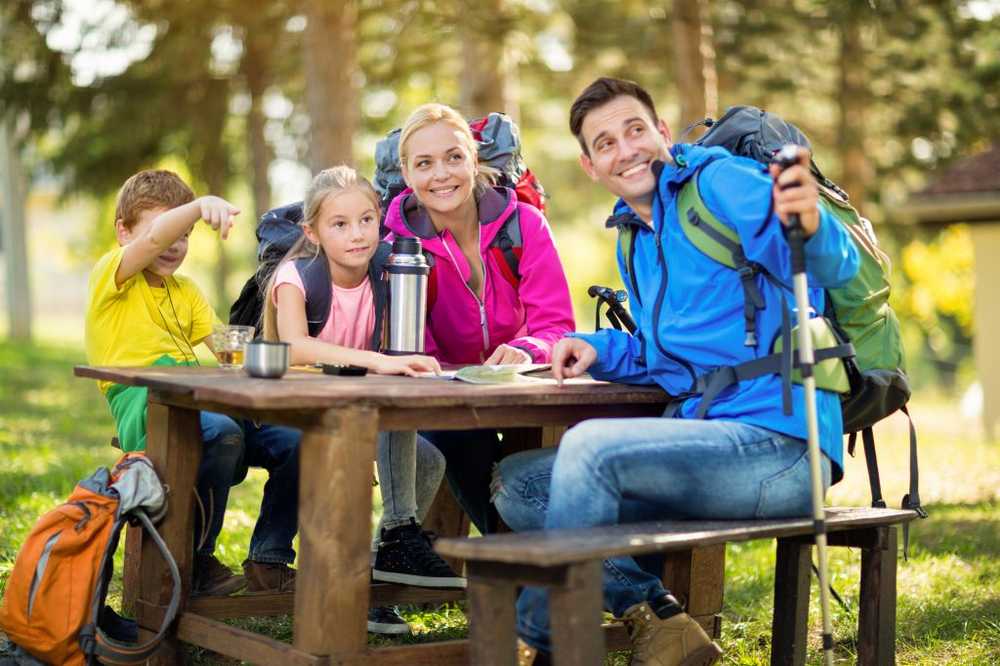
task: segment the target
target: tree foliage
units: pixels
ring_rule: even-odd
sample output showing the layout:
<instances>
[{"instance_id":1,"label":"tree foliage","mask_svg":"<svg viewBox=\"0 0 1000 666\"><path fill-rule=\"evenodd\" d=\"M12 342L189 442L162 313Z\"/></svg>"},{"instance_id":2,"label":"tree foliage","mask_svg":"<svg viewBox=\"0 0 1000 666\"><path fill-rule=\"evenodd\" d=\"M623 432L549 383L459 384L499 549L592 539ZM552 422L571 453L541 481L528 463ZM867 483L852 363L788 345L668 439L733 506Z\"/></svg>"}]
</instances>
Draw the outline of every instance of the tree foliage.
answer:
<instances>
[{"instance_id":1,"label":"tree foliage","mask_svg":"<svg viewBox=\"0 0 1000 666\"><path fill-rule=\"evenodd\" d=\"M132 171L166 161L185 166L199 189L250 191L258 212L270 204L268 172L276 163L322 166L324 161L349 158L370 173L374 142L422 102L436 100L455 105L471 116L497 104L519 119L528 162L550 192L549 212L577 293L593 282L616 283L609 235L601 227L610 200L576 166L578 147L567 131L567 110L575 94L598 74L633 78L649 88L677 140L689 118L682 109L699 90L683 86L685 61L673 32L690 3L642 0L495 0L473 4L452 0L351 0L352 54L338 52L344 42L307 39L319 0L222 0L205 4L164 0L93 0L105 15L86 16L69 47L53 38L82 0L8 0L0 6L0 101L30 138L29 162L38 174L57 174L65 192L108 197ZM848 186L853 197L906 267L929 252L958 252L956 241L891 225L893 208L937 169L1000 138L1000 17L982 15L983 3L957 0L714 0L697 4L714 60L701 63L703 78L717 80L719 113L733 104L754 104L787 117L807 131L823 170ZM926 297L919 273L898 273L902 304L925 342L942 330L961 347L969 338L966 316L951 300ZM82 78L75 61L81 53L128 48L147 42L148 52L115 72ZM345 130L347 143L310 160L310 152L327 134ZM218 301L225 302L225 261L219 265ZM309 104L310 94L325 86L321 101ZM253 257L240 255L235 261L247 267ZM109 10L119 10L109 30ZM577 312L588 312L580 295Z\"/></svg>"}]
</instances>

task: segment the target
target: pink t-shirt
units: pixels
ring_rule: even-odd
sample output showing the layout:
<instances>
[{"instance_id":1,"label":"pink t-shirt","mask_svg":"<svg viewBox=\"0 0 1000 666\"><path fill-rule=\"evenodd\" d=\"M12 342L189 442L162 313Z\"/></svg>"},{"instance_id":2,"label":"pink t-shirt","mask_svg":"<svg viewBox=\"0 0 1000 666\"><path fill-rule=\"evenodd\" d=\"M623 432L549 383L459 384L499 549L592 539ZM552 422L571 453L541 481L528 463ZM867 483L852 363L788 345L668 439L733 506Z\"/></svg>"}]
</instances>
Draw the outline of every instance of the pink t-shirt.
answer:
<instances>
[{"instance_id":1,"label":"pink t-shirt","mask_svg":"<svg viewBox=\"0 0 1000 666\"><path fill-rule=\"evenodd\" d=\"M375 312L372 288L367 275L361 284L353 288L343 288L331 283L332 291L332 300L330 314L323 328L315 338L328 343L356 349L370 350L375 321ZM305 290L299 274L292 262L284 262L276 272L273 294L276 300L277 287L283 284L290 284L296 287L305 295Z\"/></svg>"}]
</instances>

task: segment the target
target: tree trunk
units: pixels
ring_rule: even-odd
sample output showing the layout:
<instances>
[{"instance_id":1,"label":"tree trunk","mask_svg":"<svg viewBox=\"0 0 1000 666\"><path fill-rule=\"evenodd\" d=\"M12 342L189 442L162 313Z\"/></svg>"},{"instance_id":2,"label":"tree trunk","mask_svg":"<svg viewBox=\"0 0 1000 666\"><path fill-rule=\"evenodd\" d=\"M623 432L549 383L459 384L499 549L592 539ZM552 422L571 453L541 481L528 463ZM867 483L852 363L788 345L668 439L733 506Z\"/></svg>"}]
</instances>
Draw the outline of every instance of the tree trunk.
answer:
<instances>
[{"instance_id":1,"label":"tree trunk","mask_svg":"<svg viewBox=\"0 0 1000 666\"><path fill-rule=\"evenodd\" d=\"M488 0L469 16L462 14L462 20L456 28L461 31L462 59L459 102L460 111L470 118L483 116L492 111L501 111L516 117L516 109L509 108L511 100L507 98L506 64L505 54L506 32L503 21L497 19L502 16L504 0Z\"/></svg>"},{"instance_id":2,"label":"tree trunk","mask_svg":"<svg viewBox=\"0 0 1000 666\"><path fill-rule=\"evenodd\" d=\"M265 119L263 111L263 98L268 85L268 56L267 45L261 43L260 33L247 34L246 51L242 64L250 101L250 107L247 119L247 136L250 173L252 174L252 189L255 213L254 224L270 207L270 187L268 177L268 169L272 154L265 137Z\"/></svg>"},{"instance_id":3,"label":"tree trunk","mask_svg":"<svg viewBox=\"0 0 1000 666\"><path fill-rule=\"evenodd\" d=\"M307 23L304 36L306 85L306 101L311 130L309 154L309 163L314 172L340 163L353 164L353 139L360 122L358 93L354 84L354 76L357 69L357 45L355 36L358 26L358 11L356 0L339 0L335 2L324 0L307 0L305 4Z\"/></svg>"},{"instance_id":4,"label":"tree trunk","mask_svg":"<svg viewBox=\"0 0 1000 666\"><path fill-rule=\"evenodd\" d=\"M24 198L24 183L19 153L9 121L0 119L0 204L0 217L2 221L0 240L6 271L5 281L9 323L8 334L11 339L27 342L32 338L32 316L27 247L25 233Z\"/></svg>"},{"instance_id":5,"label":"tree trunk","mask_svg":"<svg viewBox=\"0 0 1000 666\"><path fill-rule=\"evenodd\" d=\"M703 19L701 6L705 6L705 16L710 15L707 9L708 3L695 0L674 0L672 27L674 50L674 66L680 104L680 116L677 128L678 133L691 123L701 120L707 116L717 117L718 87L711 21Z\"/></svg>"},{"instance_id":6,"label":"tree trunk","mask_svg":"<svg viewBox=\"0 0 1000 666\"><path fill-rule=\"evenodd\" d=\"M850 196L854 205L861 211L866 198L866 192L871 176L870 166L864 147L865 110L868 94L865 78L865 55L861 32L862 28L859 18L855 12L847 12L839 22L840 42L839 65L839 118L838 147L841 169L839 184Z\"/></svg>"}]
</instances>

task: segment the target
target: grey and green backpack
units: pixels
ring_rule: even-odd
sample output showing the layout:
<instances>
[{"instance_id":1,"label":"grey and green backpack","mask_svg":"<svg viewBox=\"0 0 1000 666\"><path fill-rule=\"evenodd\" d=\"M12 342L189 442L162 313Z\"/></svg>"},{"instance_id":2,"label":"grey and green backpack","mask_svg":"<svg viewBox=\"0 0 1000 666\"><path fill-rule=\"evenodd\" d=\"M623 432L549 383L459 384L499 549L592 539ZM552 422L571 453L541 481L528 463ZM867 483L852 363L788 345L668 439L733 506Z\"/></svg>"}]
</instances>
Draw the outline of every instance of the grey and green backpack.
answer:
<instances>
[{"instance_id":1,"label":"grey and green backpack","mask_svg":"<svg viewBox=\"0 0 1000 666\"><path fill-rule=\"evenodd\" d=\"M816 354L817 386L840 394L845 435L849 435L849 452L853 455L857 434L862 436L874 507L884 507L879 477L872 425L899 410L906 412L911 391L905 369L899 322L889 303L891 263L887 254L880 249L870 221L860 216L843 191L823 175L813 161L811 169L820 186L820 204L848 232L862 259L857 274L844 286L827 290L826 311L810 323ZM744 293L745 345L757 346L755 312L765 306L755 278L760 275L778 287L783 299L790 288L745 256L738 234L709 211L697 188L697 173L680 188L677 203L678 221L687 239L705 255L739 273ZM809 147L809 141L799 129L776 116L751 106L731 107L720 120L703 122L711 128L695 145L722 146L734 154L749 157L767 165L776 151L789 142ZM783 306L783 330L769 355L735 366L718 368L698 379L695 394L702 394L698 417L704 417L712 400L721 390L737 382L772 373L783 375L783 407L790 414L790 382L800 381L796 371L788 309L786 302ZM902 507L926 516L919 499L916 432L910 420L910 491L902 498ZM634 227L620 223L618 240L628 279L635 288L633 275Z\"/></svg>"}]
</instances>

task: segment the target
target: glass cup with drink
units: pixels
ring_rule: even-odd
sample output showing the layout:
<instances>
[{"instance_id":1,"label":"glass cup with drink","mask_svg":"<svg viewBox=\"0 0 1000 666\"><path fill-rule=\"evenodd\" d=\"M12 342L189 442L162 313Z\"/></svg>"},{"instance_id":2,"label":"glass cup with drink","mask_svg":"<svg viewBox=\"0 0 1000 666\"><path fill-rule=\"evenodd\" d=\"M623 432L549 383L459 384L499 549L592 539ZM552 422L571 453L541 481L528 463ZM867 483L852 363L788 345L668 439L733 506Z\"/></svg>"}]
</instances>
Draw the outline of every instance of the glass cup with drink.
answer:
<instances>
[{"instance_id":1,"label":"glass cup with drink","mask_svg":"<svg viewBox=\"0 0 1000 666\"><path fill-rule=\"evenodd\" d=\"M253 338L255 330L253 326L231 325L217 325L213 328L212 337L212 344L213 350L219 362L219 366L225 368L243 368L244 358L246 346Z\"/></svg>"}]
</instances>

